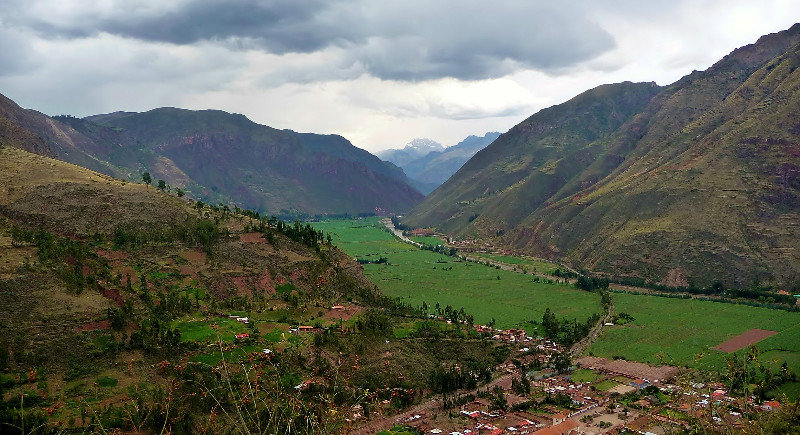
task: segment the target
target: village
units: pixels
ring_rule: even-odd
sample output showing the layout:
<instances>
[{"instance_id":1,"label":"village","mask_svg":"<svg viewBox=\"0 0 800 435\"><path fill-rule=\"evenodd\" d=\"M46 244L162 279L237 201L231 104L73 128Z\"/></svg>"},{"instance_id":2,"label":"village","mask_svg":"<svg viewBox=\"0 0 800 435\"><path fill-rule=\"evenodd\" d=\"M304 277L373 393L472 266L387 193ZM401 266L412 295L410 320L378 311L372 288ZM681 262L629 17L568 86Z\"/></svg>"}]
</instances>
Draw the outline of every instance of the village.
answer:
<instances>
[{"instance_id":1,"label":"village","mask_svg":"<svg viewBox=\"0 0 800 435\"><path fill-rule=\"evenodd\" d=\"M581 357L561 370L554 368L554 361L568 351L561 346L547 339L530 337L521 329L498 330L484 325L476 325L475 330L493 339L513 346L514 350L509 361L497 367L493 380L476 391L453 395L449 402L460 404L445 410L447 401L433 400L395 417L390 423L395 427L404 427L419 433L452 435L485 434L587 435L628 433L646 435L659 435L702 425L723 432L743 428L745 415L780 410L781 404L774 400L756 404L754 396L746 399L731 396L721 382L697 382L680 368L671 366L652 366L642 363L586 356ZM360 420L360 410L356 409L351 421Z\"/></svg>"}]
</instances>

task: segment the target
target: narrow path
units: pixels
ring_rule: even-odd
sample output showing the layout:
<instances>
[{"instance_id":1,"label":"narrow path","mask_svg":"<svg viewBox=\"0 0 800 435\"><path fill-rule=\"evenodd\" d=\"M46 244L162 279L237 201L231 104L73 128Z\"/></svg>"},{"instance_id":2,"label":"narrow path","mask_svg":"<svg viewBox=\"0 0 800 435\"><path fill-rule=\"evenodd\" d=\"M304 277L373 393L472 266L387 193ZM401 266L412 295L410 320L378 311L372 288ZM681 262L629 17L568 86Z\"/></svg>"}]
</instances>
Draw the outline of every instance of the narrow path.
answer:
<instances>
[{"instance_id":1,"label":"narrow path","mask_svg":"<svg viewBox=\"0 0 800 435\"><path fill-rule=\"evenodd\" d=\"M614 311L613 298L607 312L605 314L590 331L588 335L573 345L570 349L570 355L574 358L582 355L589 347L592 343L598 339L606 323L611 322Z\"/></svg>"}]
</instances>

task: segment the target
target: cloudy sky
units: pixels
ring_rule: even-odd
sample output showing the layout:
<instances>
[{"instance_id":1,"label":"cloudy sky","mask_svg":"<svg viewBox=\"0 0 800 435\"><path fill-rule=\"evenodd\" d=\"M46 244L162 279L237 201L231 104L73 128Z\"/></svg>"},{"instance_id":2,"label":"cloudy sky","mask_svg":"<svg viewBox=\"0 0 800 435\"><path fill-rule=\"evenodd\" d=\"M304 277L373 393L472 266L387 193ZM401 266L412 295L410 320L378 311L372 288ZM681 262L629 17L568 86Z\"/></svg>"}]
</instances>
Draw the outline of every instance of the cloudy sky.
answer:
<instances>
[{"instance_id":1,"label":"cloudy sky","mask_svg":"<svg viewBox=\"0 0 800 435\"><path fill-rule=\"evenodd\" d=\"M755 41L760 35L786 29L800 19L800 1L674 0L496 1L248 0L4 0L0 13L0 92L23 106L51 114L87 115L120 110L141 111L167 105L194 109L215 108L244 114L258 123L301 131L342 134L358 146L373 151L402 145L415 137L428 137L450 146L470 134L506 130L541 108L557 104L595 85L628 80L667 84L696 69L704 69L733 49Z\"/></svg>"}]
</instances>

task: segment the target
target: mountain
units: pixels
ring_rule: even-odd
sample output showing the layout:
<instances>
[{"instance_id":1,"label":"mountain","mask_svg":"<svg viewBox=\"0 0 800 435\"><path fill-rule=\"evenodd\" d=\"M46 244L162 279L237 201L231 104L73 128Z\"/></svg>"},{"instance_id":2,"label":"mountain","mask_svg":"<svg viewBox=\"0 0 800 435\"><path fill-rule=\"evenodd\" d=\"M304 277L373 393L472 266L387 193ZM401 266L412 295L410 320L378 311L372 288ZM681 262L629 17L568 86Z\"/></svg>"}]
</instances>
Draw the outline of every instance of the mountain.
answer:
<instances>
[{"instance_id":1,"label":"mountain","mask_svg":"<svg viewBox=\"0 0 800 435\"><path fill-rule=\"evenodd\" d=\"M0 302L5 318L0 324L0 352L2 421L7 425L21 422L28 427L93 431L94 423L80 417L75 409L61 406L62 401L81 400L94 384L106 402L86 405L90 413L101 413L113 402L120 409L136 399L141 409L169 409L169 426L187 434L202 431L202 422L215 418L212 408L192 401L210 386L221 390L223 383L196 385L183 376L183 366L194 376L208 379L219 362L229 357L261 364L265 347L272 350L270 366L286 356L293 378L321 380L319 366L292 357L300 342L289 331L289 324L319 324L338 329L338 320L382 299L358 263L332 245L299 237L293 226L259 221L218 208L200 207L154 187L119 180L64 162L11 147L0 141L0 269ZM104 419L104 426L156 432L165 426L161 421L152 424L121 412ZM298 382L277 384L265 373L258 390L275 389L287 398ZM372 383L387 366L363 362ZM238 422L224 419L210 433L231 432ZM352 398L364 386L354 377L355 386L347 390ZM292 428L292 423L270 419L272 425ZM11 399L16 401L18 414L9 413ZM24 404L14 394L26 388ZM274 403L259 397L261 409ZM344 312L332 310L331 303L346 307ZM307 228L300 227L299 236L313 234ZM245 320L230 317L238 312ZM284 409L282 400L273 409ZM18 373L32 373L20 379ZM177 365L179 370L163 370Z\"/></svg>"},{"instance_id":2,"label":"mountain","mask_svg":"<svg viewBox=\"0 0 800 435\"><path fill-rule=\"evenodd\" d=\"M744 286L758 282L795 283L800 277L800 128L796 115L800 110L800 23L787 30L762 37L754 44L737 49L704 71L695 71L663 89L651 83L605 85L586 92L565 103L538 112L503 135L467 162L458 172L412 211L404 223L415 226L432 226L461 237L482 237L526 252L559 259L580 268L613 275L636 275L658 282L670 276L684 276L699 285L718 279L729 285Z\"/></svg>"},{"instance_id":3,"label":"mountain","mask_svg":"<svg viewBox=\"0 0 800 435\"><path fill-rule=\"evenodd\" d=\"M3 97L0 101L0 135L23 138L24 149L56 158L116 177L138 180L142 172L149 171L155 179L163 179L171 186L185 191L194 197L214 204L222 202L273 214L353 214L373 212L377 209L396 211L407 210L423 197L408 184L402 170L354 146L343 137L280 130L254 123L242 115L210 110L198 111L170 108L161 108L141 113L121 112L92 116L83 119L67 116L52 118L38 112L22 109L10 100Z\"/></svg>"},{"instance_id":4,"label":"mountain","mask_svg":"<svg viewBox=\"0 0 800 435\"><path fill-rule=\"evenodd\" d=\"M500 132L490 132L482 136L471 135L455 145L440 151L432 151L421 157L402 165L402 169L411 181L411 184L424 194L428 194L442 184L476 153L487 146L500 136Z\"/></svg>"},{"instance_id":5,"label":"mountain","mask_svg":"<svg viewBox=\"0 0 800 435\"><path fill-rule=\"evenodd\" d=\"M401 149L389 149L377 153L377 156L383 160L390 162L400 167L402 167L408 163L417 159L423 157L432 152L442 151L446 148L439 143L430 139L424 138L418 138L411 141Z\"/></svg>"}]
</instances>

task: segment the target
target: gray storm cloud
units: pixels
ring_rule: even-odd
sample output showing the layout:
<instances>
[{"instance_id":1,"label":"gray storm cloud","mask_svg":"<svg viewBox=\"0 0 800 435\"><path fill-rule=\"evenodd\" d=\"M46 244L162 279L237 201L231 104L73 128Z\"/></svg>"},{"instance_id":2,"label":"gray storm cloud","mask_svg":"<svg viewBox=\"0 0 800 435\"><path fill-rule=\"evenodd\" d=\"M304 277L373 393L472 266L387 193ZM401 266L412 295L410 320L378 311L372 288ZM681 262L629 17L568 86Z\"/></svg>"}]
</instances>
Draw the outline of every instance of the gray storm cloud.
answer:
<instances>
[{"instance_id":1,"label":"gray storm cloud","mask_svg":"<svg viewBox=\"0 0 800 435\"><path fill-rule=\"evenodd\" d=\"M183 45L212 42L234 49L256 49L275 54L319 52L331 48L342 51L341 59L332 67L356 73L364 72L382 79L414 81L451 77L468 80L500 77L521 69L536 69L553 72L595 57L614 47L614 39L601 27L588 18L579 3L561 3L526 1L488 4L479 1L401 2L387 4L365 0L323 1L198 0L133 7L109 8L99 11L93 5L76 3L67 18L48 13L34 1L18 1L6 11L4 19L17 26L30 28L43 38L88 38L103 33L145 41Z\"/></svg>"}]
</instances>

